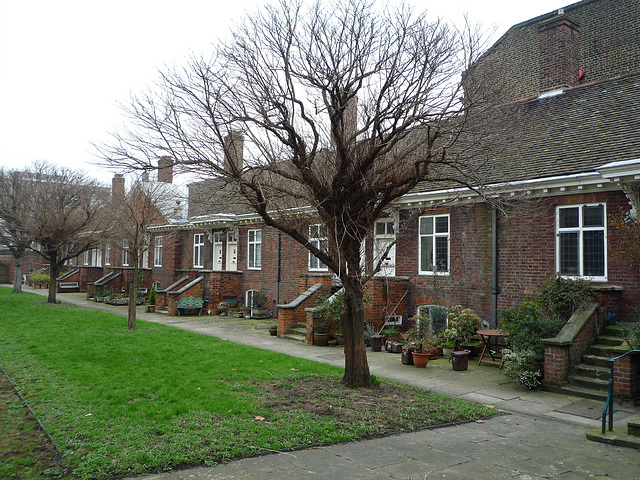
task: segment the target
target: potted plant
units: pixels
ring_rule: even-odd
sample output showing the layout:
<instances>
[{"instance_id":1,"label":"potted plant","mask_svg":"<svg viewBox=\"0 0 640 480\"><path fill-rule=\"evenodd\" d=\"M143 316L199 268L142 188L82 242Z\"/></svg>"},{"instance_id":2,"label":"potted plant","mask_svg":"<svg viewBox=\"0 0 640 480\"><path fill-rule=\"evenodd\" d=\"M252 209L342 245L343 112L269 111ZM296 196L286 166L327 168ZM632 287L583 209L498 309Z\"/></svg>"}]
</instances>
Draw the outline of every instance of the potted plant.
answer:
<instances>
[{"instance_id":1,"label":"potted plant","mask_svg":"<svg viewBox=\"0 0 640 480\"><path fill-rule=\"evenodd\" d=\"M458 340L458 333L456 328L449 327L440 334L440 345L443 351L443 356L447 358L451 357L451 355L456 348Z\"/></svg>"},{"instance_id":2,"label":"potted plant","mask_svg":"<svg viewBox=\"0 0 640 480\"><path fill-rule=\"evenodd\" d=\"M269 328L269 332L271 336L277 336L277 325L273 325Z\"/></svg>"},{"instance_id":3,"label":"potted plant","mask_svg":"<svg viewBox=\"0 0 640 480\"><path fill-rule=\"evenodd\" d=\"M397 341L401 339L401 334L399 330L392 328L385 328L379 333L382 335L383 339L384 342L389 341Z\"/></svg>"},{"instance_id":4,"label":"potted plant","mask_svg":"<svg viewBox=\"0 0 640 480\"><path fill-rule=\"evenodd\" d=\"M155 312L156 306L156 288L154 283L151 288L148 300L149 304L148 308L151 313Z\"/></svg>"},{"instance_id":5,"label":"potted plant","mask_svg":"<svg viewBox=\"0 0 640 480\"><path fill-rule=\"evenodd\" d=\"M449 310L449 329L455 330L457 336L456 340L463 350L469 350L471 358L475 355L479 341L476 337L478 326L482 321L480 317L470 308L464 308L460 305L452 305Z\"/></svg>"},{"instance_id":6,"label":"potted plant","mask_svg":"<svg viewBox=\"0 0 640 480\"><path fill-rule=\"evenodd\" d=\"M95 301L98 302L104 302L106 296L107 297L109 293L109 292L103 289L96 292Z\"/></svg>"},{"instance_id":7,"label":"potted plant","mask_svg":"<svg viewBox=\"0 0 640 480\"><path fill-rule=\"evenodd\" d=\"M423 324L416 322L416 325L407 331L405 335L406 344L413 347L413 361L415 366L419 368L424 368L428 363L428 361L437 345L437 340L435 335L432 330L427 327Z\"/></svg>"},{"instance_id":8,"label":"potted plant","mask_svg":"<svg viewBox=\"0 0 640 480\"><path fill-rule=\"evenodd\" d=\"M221 316L226 316L227 314L228 309L229 311L230 306L228 303L223 301L224 302L220 302L216 307L218 312Z\"/></svg>"}]
</instances>

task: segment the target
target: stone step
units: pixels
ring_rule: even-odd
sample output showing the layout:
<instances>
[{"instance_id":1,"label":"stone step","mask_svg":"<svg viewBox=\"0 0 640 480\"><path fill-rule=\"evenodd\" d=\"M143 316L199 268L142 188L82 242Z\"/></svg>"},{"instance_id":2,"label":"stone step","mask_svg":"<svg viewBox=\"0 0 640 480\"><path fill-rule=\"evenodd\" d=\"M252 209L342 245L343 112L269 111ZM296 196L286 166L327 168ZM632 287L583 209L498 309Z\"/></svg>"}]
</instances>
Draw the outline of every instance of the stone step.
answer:
<instances>
[{"instance_id":1,"label":"stone step","mask_svg":"<svg viewBox=\"0 0 640 480\"><path fill-rule=\"evenodd\" d=\"M605 357L585 354L582 358L583 364L591 366L595 366L605 368L609 371L610 367L609 357Z\"/></svg>"},{"instance_id":2,"label":"stone step","mask_svg":"<svg viewBox=\"0 0 640 480\"><path fill-rule=\"evenodd\" d=\"M288 333L295 335L305 336L306 334L306 327L295 327L289 329Z\"/></svg>"},{"instance_id":3,"label":"stone step","mask_svg":"<svg viewBox=\"0 0 640 480\"><path fill-rule=\"evenodd\" d=\"M604 335L600 335L597 339L597 345L610 346L621 346L624 342L624 338L623 338L616 336Z\"/></svg>"},{"instance_id":4,"label":"stone step","mask_svg":"<svg viewBox=\"0 0 640 480\"><path fill-rule=\"evenodd\" d=\"M288 334L281 335L280 338L288 340L295 341L303 343L305 343L306 340L305 336L301 335L294 335L296 334L286 333Z\"/></svg>"},{"instance_id":5,"label":"stone step","mask_svg":"<svg viewBox=\"0 0 640 480\"><path fill-rule=\"evenodd\" d=\"M609 367L605 367L594 365L590 365L583 363L576 366L574 374L580 377L590 378L609 381L610 371Z\"/></svg>"},{"instance_id":6,"label":"stone step","mask_svg":"<svg viewBox=\"0 0 640 480\"><path fill-rule=\"evenodd\" d=\"M583 389L592 390L598 392L605 391L605 398L608 391L608 386L609 384L608 379L604 380L600 379L587 377L579 375L571 375L569 378L569 384Z\"/></svg>"},{"instance_id":7,"label":"stone step","mask_svg":"<svg viewBox=\"0 0 640 480\"><path fill-rule=\"evenodd\" d=\"M627 433L632 436L640 437L640 418L636 418L636 419L629 421L627 427Z\"/></svg>"},{"instance_id":8,"label":"stone step","mask_svg":"<svg viewBox=\"0 0 640 480\"><path fill-rule=\"evenodd\" d=\"M603 345L595 344L588 347L586 353L588 355L592 355L609 358L612 358L620 355L626 351L623 347L617 346Z\"/></svg>"},{"instance_id":9,"label":"stone step","mask_svg":"<svg viewBox=\"0 0 640 480\"><path fill-rule=\"evenodd\" d=\"M610 325L606 326L604 334L609 336L613 336L618 337L623 339L624 337L624 332L627 327L627 325L618 324L616 325Z\"/></svg>"},{"instance_id":10,"label":"stone step","mask_svg":"<svg viewBox=\"0 0 640 480\"><path fill-rule=\"evenodd\" d=\"M548 389L550 392L557 393L596 400L605 403L608 395L608 391L600 391L569 384L571 385L557 386L549 386Z\"/></svg>"},{"instance_id":11,"label":"stone step","mask_svg":"<svg viewBox=\"0 0 640 480\"><path fill-rule=\"evenodd\" d=\"M604 435L602 432L601 427L599 427L587 432L587 439L598 442L613 445L640 450L640 436L629 434L621 427L614 427L614 431L606 431Z\"/></svg>"}]
</instances>

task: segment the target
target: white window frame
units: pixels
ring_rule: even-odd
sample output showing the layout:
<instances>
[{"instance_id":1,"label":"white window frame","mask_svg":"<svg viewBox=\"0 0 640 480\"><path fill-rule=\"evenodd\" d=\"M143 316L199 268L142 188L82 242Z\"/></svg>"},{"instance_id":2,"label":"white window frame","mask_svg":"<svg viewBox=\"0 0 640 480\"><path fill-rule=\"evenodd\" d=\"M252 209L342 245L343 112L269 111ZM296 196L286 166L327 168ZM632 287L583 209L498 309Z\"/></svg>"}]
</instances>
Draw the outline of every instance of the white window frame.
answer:
<instances>
[{"instance_id":1,"label":"white window frame","mask_svg":"<svg viewBox=\"0 0 640 480\"><path fill-rule=\"evenodd\" d=\"M251 270L260 270L262 262L262 229L249 229L247 232L247 268Z\"/></svg>"},{"instance_id":2,"label":"white window frame","mask_svg":"<svg viewBox=\"0 0 640 480\"><path fill-rule=\"evenodd\" d=\"M162 267L163 240L163 236L154 236L154 267Z\"/></svg>"},{"instance_id":3,"label":"white window frame","mask_svg":"<svg viewBox=\"0 0 640 480\"><path fill-rule=\"evenodd\" d=\"M253 308L257 306L256 304L255 306L255 297L258 293L258 290L254 289L250 289L245 292L245 306Z\"/></svg>"},{"instance_id":4,"label":"white window frame","mask_svg":"<svg viewBox=\"0 0 640 480\"><path fill-rule=\"evenodd\" d=\"M319 224L314 224L309 226L309 243L313 245L320 250L326 252L328 249L328 238L326 226ZM316 272L324 272L328 271L328 267L317 258L316 256L309 252L309 259L308 270Z\"/></svg>"},{"instance_id":5,"label":"white window frame","mask_svg":"<svg viewBox=\"0 0 640 480\"><path fill-rule=\"evenodd\" d=\"M416 305L416 316L420 319L424 310L426 309L429 320L428 328L432 330L434 333L439 334L448 328L448 311L444 321L444 325L440 326L433 323L433 318L435 309L442 309L447 310L446 308L438 305L430 304L425 304L421 305Z\"/></svg>"},{"instance_id":6,"label":"white window frame","mask_svg":"<svg viewBox=\"0 0 640 480\"><path fill-rule=\"evenodd\" d=\"M106 244L105 247L105 265L110 265L111 263L111 244Z\"/></svg>"},{"instance_id":7,"label":"white window frame","mask_svg":"<svg viewBox=\"0 0 640 480\"><path fill-rule=\"evenodd\" d=\"M130 254L128 242L129 241L125 240L123 241L122 254L122 266L129 266L130 258Z\"/></svg>"},{"instance_id":8,"label":"white window frame","mask_svg":"<svg viewBox=\"0 0 640 480\"><path fill-rule=\"evenodd\" d=\"M83 265L85 266L89 266L90 264L91 259L90 256L90 250L87 250L83 252Z\"/></svg>"},{"instance_id":9,"label":"white window frame","mask_svg":"<svg viewBox=\"0 0 640 480\"><path fill-rule=\"evenodd\" d=\"M432 215L422 216L418 218L418 271L419 275L449 275L450 271L450 264L451 244L450 239L451 223L449 214L442 214L440 215ZM432 263L431 268L423 268L422 260L423 256L423 239L432 238L430 255L431 259L435 259L437 255L437 244L445 240L447 249L446 258L446 269L438 270ZM446 232L440 231L436 228L438 220L446 219L447 224L447 228ZM431 233L423 232L428 226L429 218L432 224ZM425 229L423 229L423 221L425 224Z\"/></svg>"},{"instance_id":10,"label":"white window frame","mask_svg":"<svg viewBox=\"0 0 640 480\"><path fill-rule=\"evenodd\" d=\"M204 233L195 233L193 239L193 268L204 268L204 248L205 244L204 239Z\"/></svg>"},{"instance_id":11,"label":"white window frame","mask_svg":"<svg viewBox=\"0 0 640 480\"><path fill-rule=\"evenodd\" d=\"M608 263L607 254L607 210L605 201L598 203L589 203L566 205L557 205L556 210L556 273L565 278L575 279L576 278L599 282L607 282ZM603 242L602 252L603 270L603 275L585 275L584 235L589 232L602 232ZM575 274L571 273L562 272L562 234L577 234L577 271ZM602 207L602 225L598 226L584 225L584 215L585 207ZM560 227L560 220L561 212L570 209L578 209L578 226Z\"/></svg>"}]
</instances>

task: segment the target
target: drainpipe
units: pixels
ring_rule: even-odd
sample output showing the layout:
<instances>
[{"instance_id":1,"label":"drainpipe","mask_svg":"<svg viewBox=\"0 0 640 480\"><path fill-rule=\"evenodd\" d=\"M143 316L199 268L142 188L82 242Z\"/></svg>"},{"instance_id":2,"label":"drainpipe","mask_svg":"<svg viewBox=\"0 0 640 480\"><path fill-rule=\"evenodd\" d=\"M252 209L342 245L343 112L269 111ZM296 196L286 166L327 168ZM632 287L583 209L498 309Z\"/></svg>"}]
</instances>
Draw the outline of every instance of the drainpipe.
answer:
<instances>
[{"instance_id":1,"label":"drainpipe","mask_svg":"<svg viewBox=\"0 0 640 480\"><path fill-rule=\"evenodd\" d=\"M500 293L500 288L498 282L498 223L497 218L498 216L497 207L493 204L491 217L492 235L492 283L491 287L492 297L492 326L496 328L498 319L498 296Z\"/></svg>"},{"instance_id":2,"label":"drainpipe","mask_svg":"<svg viewBox=\"0 0 640 480\"><path fill-rule=\"evenodd\" d=\"M278 306L280 303L280 291L279 291L281 280L281 241L282 235L280 231L278 231L277 242L277 263L276 286L276 318L278 314Z\"/></svg>"}]
</instances>

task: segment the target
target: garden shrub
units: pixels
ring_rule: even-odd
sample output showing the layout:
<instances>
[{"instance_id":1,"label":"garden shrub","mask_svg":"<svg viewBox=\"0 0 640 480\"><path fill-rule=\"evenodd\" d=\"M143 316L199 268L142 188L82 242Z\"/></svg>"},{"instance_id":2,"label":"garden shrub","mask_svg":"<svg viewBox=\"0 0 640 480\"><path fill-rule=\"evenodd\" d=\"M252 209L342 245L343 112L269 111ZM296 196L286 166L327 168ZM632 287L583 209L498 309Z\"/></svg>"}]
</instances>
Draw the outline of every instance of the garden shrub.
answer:
<instances>
[{"instance_id":1,"label":"garden shrub","mask_svg":"<svg viewBox=\"0 0 640 480\"><path fill-rule=\"evenodd\" d=\"M636 350L640 350L640 309L632 308L633 313L636 318L636 322L629 325L625 327L623 331L623 335L628 344L630 348Z\"/></svg>"},{"instance_id":2,"label":"garden shrub","mask_svg":"<svg viewBox=\"0 0 640 480\"><path fill-rule=\"evenodd\" d=\"M529 389L536 389L541 383L542 373L532 366L533 360L535 354L531 351L513 351L509 349L502 350L504 373L512 378L521 385L525 386Z\"/></svg>"},{"instance_id":3,"label":"garden shrub","mask_svg":"<svg viewBox=\"0 0 640 480\"><path fill-rule=\"evenodd\" d=\"M518 306L510 308L501 314L501 329L507 332L512 349L516 352L531 352L530 356L532 361L541 362L544 360L544 347L541 342L542 338L555 337L566 323L565 319L544 317L542 310L535 302L528 300L522 303Z\"/></svg>"},{"instance_id":4,"label":"garden shrub","mask_svg":"<svg viewBox=\"0 0 640 480\"><path fill-rule=\"evenodd\" d=\"M47 274L38 273L34 273L30 275L30 277L32 284L49 284L50 282L50 276Z\"/></svg>"},{"instance_id":5,"label":"garden shrub","mask_svg":"<svg viewBox=\"0 0 640 480\"><path fill-rule=\"evenodd\" d=\"M585 303L597 300L597 294L591 287L591 283L583 279L572 280L566 279L559 276L556 276L540 284L537 290L536 302L541 308L545 315L552 318L560 318L566 322L573 314L577 310Z\"/></svg>"}]
</instances>

